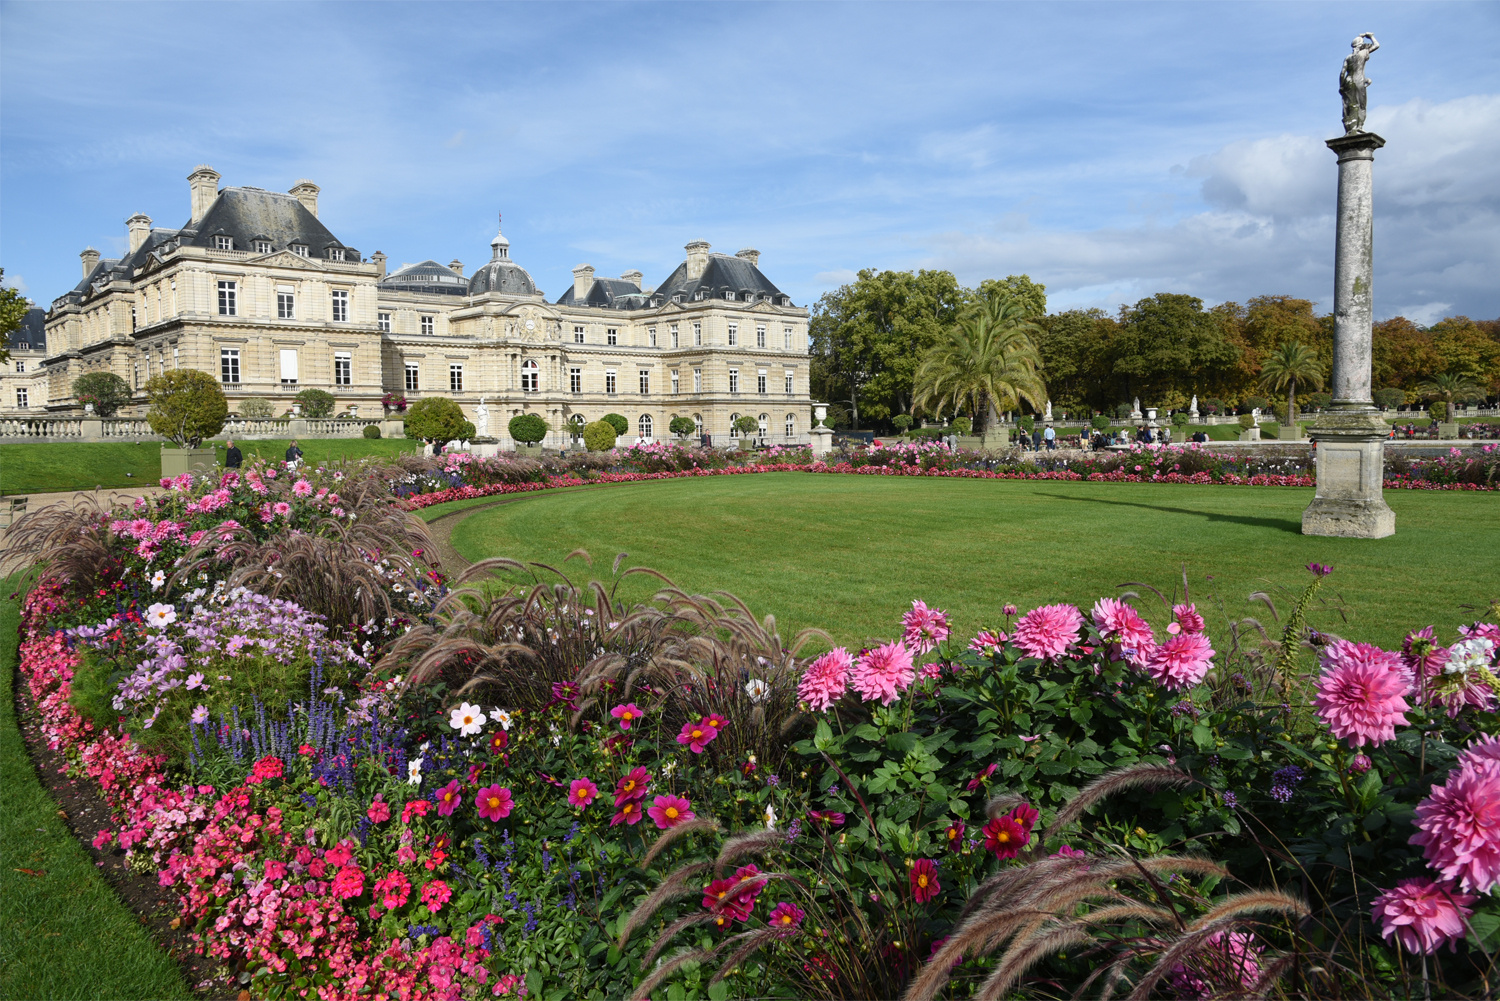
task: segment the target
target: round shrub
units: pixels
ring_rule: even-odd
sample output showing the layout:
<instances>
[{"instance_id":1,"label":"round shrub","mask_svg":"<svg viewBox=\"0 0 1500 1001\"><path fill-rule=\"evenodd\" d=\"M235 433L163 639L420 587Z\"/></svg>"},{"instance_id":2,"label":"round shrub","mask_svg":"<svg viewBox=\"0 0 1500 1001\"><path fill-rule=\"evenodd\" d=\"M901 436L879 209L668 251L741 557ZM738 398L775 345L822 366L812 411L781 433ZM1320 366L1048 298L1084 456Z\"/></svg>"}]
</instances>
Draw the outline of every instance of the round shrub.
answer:
<instances>
[{"instance_id":1,"label":"round shrub","mask_svg":"<svg viewBox=\"0 0 1500 1001\"><path fill-rule=\"evenodd\" d=\"M962 437L967 436L971 433L972 425L970 418L966 417L955 417L951 423L951 427L954 434Z\"/></svg>"},{"instance_id":2,"label":"round shrub","mask_svg":"<svg viewBox=\"0 0 1500 1001\"><path fill-rule=\"evenodd\" d=\"M472 439L476 433L474 425L466 419L457 401L444 397L431 397L419 401L408 409L403 421L403 429L406 438L432 443Z\"/></svg>"},{"instance_id":3,"label":"round shrub","mask_svg":"<svg viewBox=\"0 0 1500 1001\"><path fill-rule=\"evenodd\" d=\"M262 398L249 398L241 401L239 411L244 418L251 419L269 419L273 413L273 406L270 401Z\"/></svg>"},{"instance_id":4,"label":"round shrub","mask_svg":"<svg viewBox=\"0 0 1500 1001\"><path fill-rule=\"evenodd\" d=\"M1224 408L1224 402L1217 398L1207 397L1200 401L1200 413L1207 415L1218 415Z\"/></svg>"},{"instance_id":5,"label":"round shrub","mask_svg":"<svg viewBox=\"0 0 1500 1001\"><path fill-rule=\"evenodd\" d=\"M1107 432L1111 425L1111 421L1107 416L1101 413L1094 416L1091 420L1090 424L1093 429L1100 432Z\"/></svg>"},{"instance_id":6,"label":"round shrub","mask_svg":"<svg viewBox=\"0 0 1500 1001\"><path fill-rule=\"evenodd\" d=\"M759 426L757 419L749 415L741 415L734 423L734 428L744 435L752 435L758 432Z\"/></svg>"},{"instance_id":7,"label":"round shrub","mask_svg":"<svg viewBox=\"0 0 1500 1001\"><path fill-rule=\"evenodd\" d=\"M183 448L195 448L205 439L218 434L222 429L228 414L227 402L218 381L207 373L194 369L180 369L154 376L145 387L150 403L147 419L153 431Z\"/></svg>"},{"instance_id":8,"label":"round shrub","mask_svg":"<svg viewBox=\"0 0 1500 1001\"><path fill-rule=\"evenodd\" d=\"M1406 394L1402 389L1391 387L1376 389L1372 394L1373 402L1383 410L1394 410L1406 403Z\"/></svg>"},{"instance_id":9,"label":"round shrub","mask_svg":"<svg viewBox=\"0 0 1500 1001\"><path fill-rule=\"evenodd\" d=\"M365 439L375 440L381 438L381 430L379 426L371 423L364 428L362 434Z\"/></svg>"},{"instance_id":10,"label":"round shrub","mask_svg":"<svg viewBox=\"0 0 1500 1001\"><path fill-rule=\"evenodd\" d=\"M112 372L96 371L79 376L73 383L73 394L81 406L90 403L94 404L94 414L98 417L112 417L125 405L130 402L132 391L124 379Z\"/></svg>"},{"instance_id":11,"label":"round shrub","mask_svg":"<svg viewBox=\"0 0 1500 1001\"><path fill-rule=\"evenodd\" d=\"M1271 401L1267 398L1262 396L1251 396L1244 399L1241 403L1240 408L1242 412L1247 414L1257 409L1263 412L1268 411L1271 405Z\"/></svg>"},{"instance_id":12,"label":"round shrub","mask_svg":"<svg viewBox=\"0 0 1500 1001\"><path fill-rule=\"evenodd\" d=\"M617 435L614 425L605 418L585 425L582 434L585 447L590 451L607 451L615 446Z\"/></svg>"},{"instance_id":13,"label":"round shrub","mask_svg":"<svg viewBox=\"0 0 1500 1001\"><path fill-rule=\"evenodd\" d=\"M1036 423L1035 418L1031 415L1022 415L1018 420L1018 426L1025 432L1030 433L1034 428Z\"/></svg>"},{"instance_id":14,"label":"round shrub","mask_svg":"<svg viewBox=\"0 0 1500 1001\"><path fill-rule=\"evenodd\" d=\"M669 432L680 437L685 437L693 434L696 430L696 425L692 419L685 417L679 416L671 419L669 426Z\"/></svg>"},{"instance_id":15,"label":"round shrub","mask_svg":"<svg viewBox=\"0 0 1500 1001\"><path fill-rule=\"evenodd\" d=\"M1428 406L1429 415L1433 423L1441 423L1447 421L1449 416L1448 412L1449 406L1446 401L1437 400L1429 403Z\"/></svg>"},{"instance_id":16,"label":"round shrub","mask_svg":"<svg viewBox=\"0 0 1500 1001\"><path fill-rule=\"evenodd\" d=\"M899 432L904 432L912 427L913 421L911 416L904 413L895 415L891 422Z\"/></svg>"},{"instance_id":17,"label":"round shrub","mask_svg":"<svg viewBox=\"0 0 1500 1001\"><path fill-rule=\"evenodd\" d=\"M526 444L532 444L542 441L550 429L546 421L538 415L525 413L514 416L509 423L509 433L513 440Z\"/></svg>"},{"instance_id":18,"label":"round shrub","mask_svg":"<svg viewBox=\"0 0 1500 1001\"><path fill-rule=\"evenodd\" d=\"M626 434L630 428L630 424L627 418L616 413L610 413L605 415L601 419L611 425L617 437Z\"/></svg>"},{"instance_id":19,"label":"round shrub","mask_svg":"<svg viewBox=\"0 0 1500 1001\"><path fill-rule=\"evenodd\" d=\"M1305 402L1299 403L1299 409L1308 412L1316 412L1326 409L1331 403L1332 397L1330 393L1324 392L1316 392L1306 397Z\"/></svg>"},{"instance_id":20,"label":"round shrub","mask_svg":"<svg viewBox=\"0 0 1500 1001\"><path fill-rule=\"evenodd\" d=\"M1253 415L1247 412L1239 416L1239 426L1243 429L1247 430L1255 426L1255 419Z\"/></svg>"},{"instance_id":21,"label":"round shrub","mask_svg":"<svg viewBox=\"0 0 1500 1001\"><path fill-rule=\"evenodd\" d=\"M1133 411L1131 404L1127 403L1121 403L1116 408L1116 418L1123 420L1129 420Z\"/></svg>"},{"instance_id":22,"label":"round shrub","mask_svg":"<svg viewBox=\"0 0 1500 1001\"><path fill-rule=\"evenodd\" d=\"M1179 410L1172 415L1171 422L1175 427L1186 427L1189 423L1189 416L1185 411Z\"/></svg>"},{"instance_id":23,"label":"round shrub","mask_svg":"<svg viewBox=\"0 0 1500 1001\"><path fill-rule=\"evenodd\" d=\"M295 398L301 406L302 416L312 418L326 418L333 413L336 402L335 397L326 391L314 388L309 388L298 393Z\"/></svg>"}]
</instances>

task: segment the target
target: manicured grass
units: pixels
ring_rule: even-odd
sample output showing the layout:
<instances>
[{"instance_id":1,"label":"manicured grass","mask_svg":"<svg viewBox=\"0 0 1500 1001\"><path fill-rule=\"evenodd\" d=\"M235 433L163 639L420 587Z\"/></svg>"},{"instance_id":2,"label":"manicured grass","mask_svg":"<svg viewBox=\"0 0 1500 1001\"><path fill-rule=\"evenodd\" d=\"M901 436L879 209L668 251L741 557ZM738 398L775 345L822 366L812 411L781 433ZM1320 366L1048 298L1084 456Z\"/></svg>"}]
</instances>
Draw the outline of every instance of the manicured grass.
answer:
<instances>
[{"instance_id":1,"label":"manicured grass","mask_svg":"<svg viewBox=\"0 0 1500 1001\"><path fill-rule=\"evenodd\" d=\"M127 487L155 484L160 476L160 442L80 442L76 443L48 443L0 444L0 495L8 495ZM300 439L306 460L312 463L375 456L392 456L404 452L420 451L421 443L404 439ZM246 461L257 455L266 458L283 458L288 440L240 441ZM214 443L221 464L225 448L223 440Z\"/></svg>"},{"instance_id":2,"label":"manicured grass","mask_svg":"<svg viewBox=\"0 0 1500 1001\"><path fill-rule=\"evenodd\" d=\"M468 560L498 555L557 564L580 546L594 556L593 576L606 576L617 552L628 552L627 564L659 569L691 593L725 589L743 598L758 615L775 614L784 637L814 624L851 643L896 635L898 618L915 597L949 610L966 636L982 625L1003 626L1002 606L1066 601L1088 606L1126 582L1139 582L1181 594L1185 564L1193 599L1206 611L1222 604L1232 618L1253 615L1275 628L1266 606L1246 600L1255 591L1271 591L1282 614L1310 578L1304 565L1316 561L1336 568L1322 593L1342 599L1346 622L1330 604L1312 610L1314 625L1347 637L1394 646L1407 629L1434 624L1446 638L1458 624L1475 620L1500 590L1500 499L1493 494L1390 491L1385 495L1397 517L1397 535L1383 540L1328 539L1300 535L1300 518L1312 489L869 477L787 473L655 482L523 497L461 520L453 530L453 547ZM1161 608L1149 594L1142 609L1161 626ZM653 590L643 577L626 593L640 598ZM575 561L569 574L585 579L590 572ZM1210 613L1222 633L1223 616Z\"/></svg>"},{"instance_id":3,"label":"manicured grass","mask_svg":"<svg viewBox=\"0 0 1500 1001\"><path fill-rule=\"evenodd\" d=\"M105 881L58 815L58 804L40 783L24 747L14 711L13 685L16 667L18 609L15 600L0 600L0 998L30 999L135 998L191 998L176 963L158 947ZM0 583L8 595L16 581Z\"/></svg>"}]
</instances>

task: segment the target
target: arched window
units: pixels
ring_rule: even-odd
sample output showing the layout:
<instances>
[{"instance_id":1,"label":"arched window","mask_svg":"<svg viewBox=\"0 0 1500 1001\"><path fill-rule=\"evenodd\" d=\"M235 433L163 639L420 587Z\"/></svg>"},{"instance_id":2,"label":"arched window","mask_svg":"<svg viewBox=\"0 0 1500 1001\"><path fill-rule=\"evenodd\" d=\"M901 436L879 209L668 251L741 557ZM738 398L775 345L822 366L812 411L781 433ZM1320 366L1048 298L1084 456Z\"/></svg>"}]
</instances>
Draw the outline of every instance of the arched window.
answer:
<instances>
[{"instance_id":1,"label":"arched window","mask_svg":"<svg viewBox=\"0 0 1500 1001\"><path fill-rule=\"evenodd\" d=\"M794 438L796 431L796 419L794 414L788 413L785 417L785 436L788 438Z\"/></svg>"},{"instance_id":2,"label":"arched window","mask_svg":"<svg viewBox=\"0 0 1500 1001\"><path fill-rule=\"evenodd\" d=\"M641 414L638 420L638 433L640 438L650 440L653 436L653 420L650 414Z\"/></svg>"},{"instance_id":3,"label":"arched window","mask_svg":"<svg viewBox=\"0 0 1500 1001\"><path fill-rule=\"evenodd\" d=\"M769 433L769 415L764 413L758 416L758 437L763 439L767 437Z\"/></svg>"},{"instance_id":4,"label":"arched window","mask_svg":"<svg viewBox=\"0 0 1500 1001\"><path fill-rule=\"evenodd\" d=\"M694 414L692 418L694 422L696 435L701 437L703 433L703 420L700 414Z\"/></svg>"},{"instance_id":5,"label":"arched window","mask_svg":"<svg viewBox=\"0 0 1500 1001\"><path fill-rule=\"evenodd\" d=\"M523 391L532 392L539 391L539 366L536 361L528 359L521 364L521 387Z\"/></svg>"},{"instance_id":6,"label":"arched window","mask_svg":"<svg viewBox=\"0 0 1500 1001\"><path fill-rule=\"evenodd\" d=\"M731 438L738 438L740 433L736 425L740 415L737 413L732 413L729 417L730 429L729 434Z\"/></svg>"}]
</instances>

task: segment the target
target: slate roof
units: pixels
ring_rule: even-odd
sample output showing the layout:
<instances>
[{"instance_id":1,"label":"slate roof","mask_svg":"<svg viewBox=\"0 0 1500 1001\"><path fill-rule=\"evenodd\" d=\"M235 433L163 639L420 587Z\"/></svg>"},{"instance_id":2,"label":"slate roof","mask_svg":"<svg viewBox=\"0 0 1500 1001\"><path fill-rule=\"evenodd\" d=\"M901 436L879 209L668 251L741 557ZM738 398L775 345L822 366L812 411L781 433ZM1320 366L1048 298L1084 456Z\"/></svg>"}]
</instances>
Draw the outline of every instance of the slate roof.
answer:
<instances>
[{"instance_id":1,"label":"slate roof","mask_svg":"<svg viewBox=\"0 0 1500 1001\"><path fill-rule=\"evenodd\" d=\"M493 292L519 296L535 294L537 290L533 280L527 271L508 258L498 258L487 262L470 277L467 289L468 294L477 295Z\"/></svg>"},{"instance_id":2,"label":"slate roof","mask_svg":"<svg viewBox=\"0 0 1500 1001\"><path fill-rule=\"evenodd\" d=\"M791 300L763 275L757 266L740 257L711 253L703 273L696 281L688 280L686 260L650 295L653 302L670 301L674 296L681 295L684 303L693 301L699 292L704 293L704 298L722 299L726 292L735 291L737 300L746 301L745 294L752 294L757 302L768 295L776 305L792 306Z\"/></svg>"},{"instance_id":3,"label":"slate roof","mask_svg":"<svg viewBox=\"0 0 1500 1001\"><path fill-rule=\"evenodd\" d=\"M380 280L380 287L387 290L423 293L434 293L461 296L468 294L469 281L453 270L430 259L417 264L406 266Z\"/></svg>"},{"instance_id":4,"label":"slate roof","mask_svg":"<svg viewBox=\"0 0 1500 1001\"><path fill-rule=\"evenodd\" d=\"M306 245L309 257L325 260L327 248L344 249L346 261L360 261L358 252L339 241L295 196L251 187L227 187L220 190L215 201L195 228L190 221L180 230L184 245L213 248L215 236L226 235L233 238L235 250L250 251L256 239L271 241L273 251L283 250L294 244Z\"/></svg>"},{"instance_id":5,"label":"slate roof","mask_svg":"<svg viewBox=\"0 0 1500 1001\"><path fill-rule=\"evenodd\" d=\"M596 308L639 309L649 305L649 300L636 283L619 278L608 278L596 277L582 303L576 300L574 287L570 286L556 301L556 305L579 305Z\"/></svg>"},{"instance_id":6,"label":"slate roof","mask_svg":"<svg viewBox=\"0 0 1500 1001\"><path fill-rule=\"evenodd\" d=\"M35 307L28 310L24 316L20 327L10 333L7 340L7 347L12 350L43 350L45 346L45 334L44 330L46 314L46 309Z\"/></svg>"}]
</instances>

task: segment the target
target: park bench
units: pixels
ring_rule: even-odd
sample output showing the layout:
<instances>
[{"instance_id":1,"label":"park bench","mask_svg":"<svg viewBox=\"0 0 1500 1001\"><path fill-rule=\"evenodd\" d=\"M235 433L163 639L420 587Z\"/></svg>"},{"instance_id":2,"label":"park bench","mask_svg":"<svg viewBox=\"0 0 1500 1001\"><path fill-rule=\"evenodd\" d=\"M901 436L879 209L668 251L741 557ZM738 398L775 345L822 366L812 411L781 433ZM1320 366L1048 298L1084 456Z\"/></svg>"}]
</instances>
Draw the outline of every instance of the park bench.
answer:
<instances>
[{"instance_id":1,"label":"park bench","mask_svg":"<svg viewBox=\"0 0 1500 1001\"><path fill-rule=\"evenodd\" d=\"M7 501L0 501L0 516L4 521L0 528L8 528L20 517L26 514L28 501L26 497L11 498Z\"/></svg>"}]
</instances>

